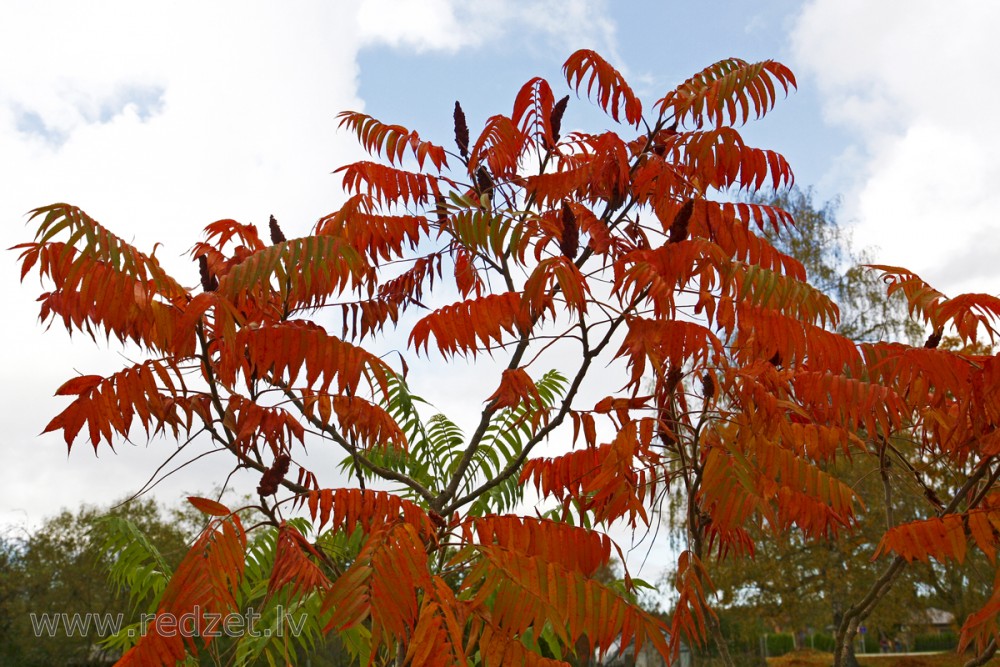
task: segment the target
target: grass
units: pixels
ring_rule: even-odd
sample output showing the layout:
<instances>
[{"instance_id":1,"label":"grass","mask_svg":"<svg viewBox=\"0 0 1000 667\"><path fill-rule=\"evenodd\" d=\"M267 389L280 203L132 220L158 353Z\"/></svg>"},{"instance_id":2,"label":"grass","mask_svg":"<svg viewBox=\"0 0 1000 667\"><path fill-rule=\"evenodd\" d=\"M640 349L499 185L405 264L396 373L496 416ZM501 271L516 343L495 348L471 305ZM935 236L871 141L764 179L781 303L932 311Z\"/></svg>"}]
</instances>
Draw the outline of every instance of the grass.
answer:
<instances>
[{"instance_id":1,"label":"grass","mask_svg":"<svg viewBox=\"0 0 1000 667\"><path fill-rule=\"evenodd\" d=\"M916 655L872 654L862 654L857 656L859 664L863 667L962 667L971 656L958 654L951 651L945 653ZM768 667L831 667L833 663L833 654L810 649L791 652L783 656L767 659ZM987 663L987 667L1000 667L1000 657L995 657Z\"/></svg>"}]
</instances>

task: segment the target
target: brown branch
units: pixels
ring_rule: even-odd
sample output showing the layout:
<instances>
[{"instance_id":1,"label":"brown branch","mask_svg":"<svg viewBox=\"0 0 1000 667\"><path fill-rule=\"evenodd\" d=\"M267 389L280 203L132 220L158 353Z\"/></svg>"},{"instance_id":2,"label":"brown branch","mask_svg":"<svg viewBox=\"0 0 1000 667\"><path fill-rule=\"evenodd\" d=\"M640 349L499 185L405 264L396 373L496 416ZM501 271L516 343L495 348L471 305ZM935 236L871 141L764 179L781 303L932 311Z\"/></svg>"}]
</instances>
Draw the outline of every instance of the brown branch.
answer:
<instances>
[{"instance_id":1,"label":"brown branch","mask_svg":"<svg viewBox=\"0 0 1000 667\"><path fill-rule=\"evenodd\" d=\"M858 602L846 610L836 633L836 643L834 655L834 667L844 667L849 644L861 624L872 612L879 602L894 584L896 579L908 563L902 556L897 555L882 574L875 580L866 595ZM989 456L982 460L976 470L966 481L947 506L938 511L936 516L941 517L956 511L966 496L972 492L989 469L995 457ZM994 483L997 479L998 471L994 471L990 478ZM985 495L981 489L975 498L980 499ZM970 504L966 509L971 509L975 506Z\"/></svg>"},{"instance_id":2,"label":"brown branch","mask_svg":"<svg viewBox=\"0 0 1000 667\"><path fill-rule=\"evenodd\" d=\"M484 493L506 481L509 477L519 470L533 449L547 437L549 433L559 426L569 412L571 404L589 369L591 363L603 350L609 342L614 332L624 321L624 313L612 324L599 344L591 350L588 345L586 329L581 321L583 349L583 362L577 372L563 400L558 413L527 442L519 455L513 459L492 479L488 480L468 494L455 500L441 509L440 513L447 515L459 507L476 499Z\"/></svg>"},{"instance_id":3,"label":"brown branch","mask_svg":"<svg viewBox=\"0 0 1000 667\"><path fill-rule=\"evenodd\" d=\"M990 661L997 652L998 646L996 637L993 637L981 653L980 653L964 663L963 667L980 667Z\"/></svg>"},{"instance_id":4,"label":"brown branch","mask_svg":"<svg viewBox=\"0 0 1000 667\"><path fill-rule=\"evenodd\" d=\"M282 387L286 396L300 412L306 420L329 437L346 451L359 463L376 475L388 480L397 481L416 491L427 503L433 503L435 497L433 493L421 484L407 475L376 464L355 448L334 428L316 417L308 414L300 398L294 394L290 388Z\"/></svg>"},{"instance_id":5,"label":"brown branch","mask_svg":"<svg viewBox=\"0 0 1000 667\"><path fill-rule=\"evenodd\" d=\"M889 462L886 455L887 447L887 439L883 437L881 440L881 446L879 449L879 470L883 486L886 521L886 531L890 530L895 526L893 509L892 504L892 490L888 472L889 466Z\"/></svg>"},{"instance_id":6,"label":"brown branch","mask_svg":"<svg viewBox=\"0 0 1000 667\"><path fill-rule=\"evenodd\" d=\"M480 420L446 488L431 502L431 506L437 511L443 514L449 513L451 509L445 509L445 505L456 496L460 484L472 463L493 416L496 412L496 401L491 401L484 408L481 414ZM519 367L532 339L531 330L538 321L540 314L535 314L532 318L531 324L523 331L515 349L507 366L507 370L513 370ZM475 498L487 489L466 495L465 499ZM496 483L489 488L503 482L506 477L501 476L495 479ZM464 501L451 503L448 507L452 508L464 504ZM519 457L522 463L525 457ZM564 407L569 405L564 400Z\"/></svg>"},{"instance_id":7,"label":"brown branch","mask_svg":"<svg viewBox=\"0 0 1000 667\"><path fill-rule=\"evenodd\" d=\"M610 335L623 321L624 311L617 321L613 323L607 337L598 346L590 358L584 350L585 361L573 382L557 417L531 439L516 459L508 464L497 477L463 497L448 504L456 495L461 482L472 463L493 415L497 411L493 403L488 404L482 411L479 423L448 485L431 504L436 511L445 513L474 499L490 489L502 483L522 465L530 451L552 430L559 425L568 413L571 402L585 375L592 358L597 356L610 339ZM536 314L527 330L523 334L506 369L511 370L518 368L531 340L530 332L538 318ZM614 229L637 202L633 199L615 206L608 202L600 218L609 221L617 209L622 208L615 223L609 224L609 229ZM502 257L503 265L501 272L510 290L513 284L507 270L506 260L512 249L508 248ZM593 252L588 245L574 263L578 269L584 265ZM528 197L521 218L522 222L535 202L535 193L531 192ZM662 126L660 122L649 135L646 148L652 145L653 138ZM640 162L638 156L630 167L630 174L634 172ZM559 286L555 286L552 291L553 295L559 291ZM547 162L551 153L547 153L543 165Z\"/></svg>"},{"instance_id":8,"label":"brown branch","mask_svg":"<svg viewBox=\"0 0 1000 667\"><path fill-rule=\"evenodd\" d=\"M942 509L943 505L939 499L935 491L924 481L919 472L893 444L885 439L885 445L889 450L895 454L898 460L911 474L915 482L922 488L925 498L934 505L937 510Z\"/></svg>"},{"instance_id":9,"label":"brown branch","mask_svg":"<svg viewBox=\"0 0 1000 667\"><path fill-rule=\"evenodd\" d=\"M232 432L224 423L225 410L218 392L218 384L209 358L208 347L205 337L203 324L199 322L196 328L198 340L202 351L199 357L205 376L205 380L208 385L212 405L219 415L225 437L221 436L215 426L213 420L205 423L206 430L211 434L214 439L234 455L240 463L263 474L269 469L261 462L250 457L241 452L235 443L235 438ZM304 493L310 490L304 486L282 478L281 484L295 493Z\"/></svg>"}]
</instances>

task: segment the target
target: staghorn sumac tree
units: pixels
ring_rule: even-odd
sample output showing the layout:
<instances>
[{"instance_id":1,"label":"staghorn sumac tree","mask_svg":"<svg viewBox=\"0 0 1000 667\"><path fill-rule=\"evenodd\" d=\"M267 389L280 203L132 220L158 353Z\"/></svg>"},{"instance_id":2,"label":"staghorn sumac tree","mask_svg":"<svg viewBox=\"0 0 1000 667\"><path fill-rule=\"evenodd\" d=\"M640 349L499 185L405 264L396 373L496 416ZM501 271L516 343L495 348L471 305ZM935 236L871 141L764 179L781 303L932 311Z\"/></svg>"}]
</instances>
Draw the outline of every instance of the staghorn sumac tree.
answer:
<instances>
[{"instance_id":1,"label":"staghorn sumac tree","mask_svg":"<svg viewBox=\"0 0 1000 667\"><path fill-rule=\"evenodd\" d=\"M576 51L564 65L567 83L606 110L620 131L563 132L569 96L558 101L546 80L533 78L517 94L511 114L491 116L476 138L455 104L455 152L359 112L344 112L340 121L378 161L361 161L339 169L349 199L303 237L288 239L272 218L267 243L255 226L220 219L191 250L201 278L178 279L75 207L59 204L35 210L36 240L21 245L22 278L36 268L53 287L40 298L42 319L139 345L147 357L111 376L80 375L57 390L72 402L47 425L71 445L84 432L96 448L139 429L184 438L203 435L232 455L234 466L258 472L262 524L251 530L234 510L209 499L191 499L212 520L170 577L154 607L159 617L235 612L253 601L285 600L319 632L338 634L364 664L556 664L577 654L648 642L675 658L681 641L724 643L711 604L711 559L752 557L751 525L823 539L851 529L860 507L853 489L823 469L836 454L897 457L892 438L907 434L919 456L955 461L971 473L932 518L887 529L880 551L894 558L867 599L844 618L847 637L909 558L961 558L969 542L993 557L997 538L997 367L992 357L882 343L859 345L835 333L837 305L808 283L802 263L776 249L763 230L778 234L794 222L787 210L733 196L791 184L791 167L779 153L746 145L736 127L766 114L796 80L781 63L727 60L711 65L645 108L618 71L592 51ZM669 625L643 611L623 589L595 578L617 549L597 525L647 523L658 498L672 484L685 488L686 548L678 555L677 600ZM483 405L468 434L443 415L431 416L408 382L404 354L381 354L376 335L405 335L411 355L440 356L448 374L472 367L483 385ZM891 289L906 294L913 313L939 335L947 328L968 341L992 329L1000 301L980 294L947 299L904 270L883 267ZM211 645L165 632L154 621L121 664L172 664ZM330 488L333 471L310 469L305 444L322 440L341 449L355 488ZM967 621L962 640L988 649L997 631L998 594ZM556 507L542 516L517 516L523 487L532 485ZM236 658L288 656L288 637L243 645ZM573 451L551 458L532 456L547 441Z\"/></svg>"}]
</instances>

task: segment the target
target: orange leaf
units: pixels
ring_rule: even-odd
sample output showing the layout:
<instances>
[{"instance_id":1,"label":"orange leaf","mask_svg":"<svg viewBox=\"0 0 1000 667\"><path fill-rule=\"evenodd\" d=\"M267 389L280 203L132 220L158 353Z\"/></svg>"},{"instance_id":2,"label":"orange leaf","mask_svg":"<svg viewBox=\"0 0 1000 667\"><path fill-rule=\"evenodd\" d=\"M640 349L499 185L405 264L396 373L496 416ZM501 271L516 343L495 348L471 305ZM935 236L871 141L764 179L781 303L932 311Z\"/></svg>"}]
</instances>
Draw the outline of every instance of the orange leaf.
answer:
<instances>
[{"instance_id":1,"label":"orange leaf","mask_svg":"<svg viewBox=\"0 0 1000 667\"><path fill-rule=\"evenodd\" d=\"M513 408L523 403L531 409L539 407L544 404L534 382L522 368L507 369L503 371L500 385L494 393L485 400L489 402L495 401L494 409Z\"/></svg>"},{"instance_id":2,"label":"orange leaf","mask_svg":"<svg viewBox=\"0 0 1000 667\"><path fill-rule=\"evenodd\" d=\"M620 73L599 55L591 50L581 49L572 54L563 67L563 71L569 85L578 91L582 85L584 78L587 78L587 91L588 97L595 91L598 104L618 122L622 112L629 125L638 125L642 117L642 104Z\"/></svg>"},{"instance_id":3,"label":"orange leaf","mask_svg":"<svg viewBox=\"0 0 1000 667\"><path fill-rule=\"evenodd\" d=\"M59 396L66 395L79 395L87 392L91 390L103 381L104 377L97 375L84 375L72 379L66 382L56 390L55 395Z\"/></svg>"},{"instance_id":4,"label":"orange leaf","mask_svg":"<svg viewBox=\"0 0 1000 667\"><path fill-rule=\"evenodd\" d=\"M217 501L200 497L191 496L187 498L193 506L203 513L213 516L228 516L232 514L231 510Z\"/></svg>"}]
</instances>

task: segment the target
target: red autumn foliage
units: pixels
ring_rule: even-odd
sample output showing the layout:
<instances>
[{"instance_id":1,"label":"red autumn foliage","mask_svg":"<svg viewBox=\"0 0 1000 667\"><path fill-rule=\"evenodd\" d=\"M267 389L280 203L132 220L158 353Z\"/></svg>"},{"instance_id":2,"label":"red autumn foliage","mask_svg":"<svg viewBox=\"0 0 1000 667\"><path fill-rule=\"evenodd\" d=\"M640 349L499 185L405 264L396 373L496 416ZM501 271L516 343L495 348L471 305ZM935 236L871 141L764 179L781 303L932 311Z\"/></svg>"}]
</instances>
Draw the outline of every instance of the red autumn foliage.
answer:
<instances>
[{"instance_id":1,"label":"red autumn foliage","mask_svg":"<svg viewBox=\"0 0 1000 667\"><path fill-rule=\"evenodd\" d=\"M752 557L751 523L822 539L850 531L861 508L853 489L825 470L837 455L870 456L874 445L902 436L915 444L913 457L938 457L969 470L968 483L918 521L887 528L878 551L897 570L913 559L961 560L972 547L995 559L1000 526L1000 497L995 490L1000 452L1000 363L993 356L936 348L944 331L969 344L997 333L1000 299L975 293L948 298L905 269L880 266L890 291L905 295L912 315L935 331L926 349L882 342L857 344L835 333L838 306L807 282L801 263L777 250L760 231L795 224L788 213L775 207L726 200L729 193L791 184L791 167L780 154L746 145L735 126L765 115L796 83L791 71L776 62L717 62L645 107L620 73L593 51L578 51L565 64L566 80L623 125L617 131L560 133L568 103L537 77L518 91L511 116L494 115L472 139L460 106L454 107L458 156L404 128L352 111L339 117L374 159L338 169L350 199L303 237L287 239L271 217L269 246L254 226L224 219L210 224L192 251L198 268L180 280L73 205L55 204L34 210L35 240L19 245L22 278L35 268L51 287L41 297L41 320L139 345L149 357L112 375L74 377L55 392L72 400L48 425L72 447L83 432L95 448L129 436L135 425L179 438L203 432L241 467L261 474L258 492L278 537L267 592L318 598L327 633L363 628L372 660L399 658L413 664L559 664L539 654L540 637L569 656L582 639L599 654L634 641L676 658L682 639L699 644L719 630L710 603L712 557ZM676 605L669 623L642 610L627 596L593 576L616 552L603 532L562 521L575 514L584 525L647 524L658 487L685 484L688 545L678 560ZM247 556L247 533L237 515L212 501L195 500L195 506L214 517L170 580L157 609L163 614L233 611ZM412 355L440 355L443 381L485 352L502 364L499 377L481 378L487 394L468 436L442 418L423 423L406 384L404 354L397 369L370 338L395 330L405 333ZM290 498L309 511L312 532L361 536L359 548L345 568L334 567L297 526L278 520L272 511ZM314 438L341 449L361 488L330 488L307 466L306 443ZM150 632L122 660L122 664L164 665L199 651L199 643ZM961 642L984 648L999 636L1000 579L991 601L965 621ZM558 507L544 519L511 515L527 482ZM539 372L545 351L555 343L570 351L556 374ZM559 457L531 456L547 440L575 446L582 430L583 444ZM871 609L862 605L845 614L844 632L856 627ZM598 403L584 400L586 382L600 384ZM393 492L363 488L373 478L393 486ZM602 442L598 424L615 432Z\"/></svg>"}]
</instances>

